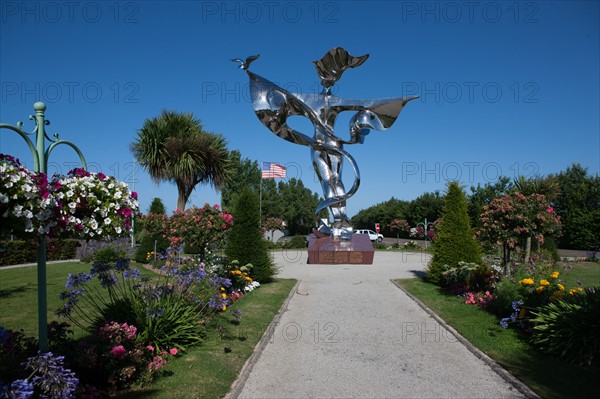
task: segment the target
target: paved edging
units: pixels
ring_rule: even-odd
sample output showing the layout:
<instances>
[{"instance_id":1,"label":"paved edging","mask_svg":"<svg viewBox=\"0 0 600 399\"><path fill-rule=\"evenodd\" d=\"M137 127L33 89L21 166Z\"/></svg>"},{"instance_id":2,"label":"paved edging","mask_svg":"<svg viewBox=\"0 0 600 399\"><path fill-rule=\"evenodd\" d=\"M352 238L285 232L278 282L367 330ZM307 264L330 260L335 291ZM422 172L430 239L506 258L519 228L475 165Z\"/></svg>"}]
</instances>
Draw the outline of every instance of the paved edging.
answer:
<instances>
[{"instance_id":1,"label":"paved edging","mask_svg":"<svg viewBox=\"0 0 600 399\"><path fill-rule=\"evenodd\" d=\"M256 345L252 355L248 358L235 381L232 384L229 392L223 399L237 399L241 392L254 366L259 359L262 353L272 336L275 327L287 309L290 301L297 292L301 280L297 280L297 281L284 302Z\"/></svg>"},{"instance_id":2,"label":"paved edging","mask_svg":"<svg viewBox=\"0 0 600 399\"><path fill-rule=\"evenodd\" d=\"M0 270L9 269L19 268L26 267L37 266L37 262L35 263L29 263L14 265L10 265L0 266ZM67 260L48 261L47 260L46 265L58 264L63 263L75 263L80 262L80 259L65 259Z\"/></svg>"},{"instance_id":3,"label":"paved edging","mask_svg":"<svg viewBox=\"0 0 600 399\"><path fill-rule=\"evenodd\" d=\"M445 328L463 344L468 350L485 363L495 372L508 383L528 398L533 399L540 399L542 398L538 395L530 388L511 374L487 355L472 344L455 330L453 327L448 324L439 316L416 297L403 288L399 283L392 279L390 281L401 290L433 318Z\"/></svg>"}]
</instances>

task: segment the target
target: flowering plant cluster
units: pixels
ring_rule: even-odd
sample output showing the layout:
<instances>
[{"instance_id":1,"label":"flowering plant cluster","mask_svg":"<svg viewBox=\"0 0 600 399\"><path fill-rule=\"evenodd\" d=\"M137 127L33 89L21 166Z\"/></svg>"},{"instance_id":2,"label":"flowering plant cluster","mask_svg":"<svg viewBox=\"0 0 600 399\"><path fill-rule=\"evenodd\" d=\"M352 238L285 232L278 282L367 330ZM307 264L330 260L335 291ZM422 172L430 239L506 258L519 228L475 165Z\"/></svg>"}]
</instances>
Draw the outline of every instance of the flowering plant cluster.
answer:
<instances>
[{"instance_id":1,"label":"flowering plant cluster","mask_svg":"<svg viewBox=\"0 0 600 399\"><path fill-rule=\"evenodd\" d=\"M560 233L561 226L560 218L542 194L534 194L526 196L517 192L495 199L489 204L485 206L480 218L483 226L476 234L481 240L495 246L505 246L512 249L516 247L521 239L529 237L535 238L539 243L543 243L545 235Z\"/></svg>"},{"instance_id":2,"label":"flowering plant cluster","mask_svg":"<svg viewBox=\"0 0 600 399\"><path fill-rule=\"evenodd\" d=\"M81 238L115 237L129 231L131 227L131 221L139 207L136 193L130 191L126 183L117 181L114 177L107 176L102 173L91 173L81 169L74 169L65 176L55 176L50 184L53 188L52 195L57 203L56 215L57 221L57 228L59 232L70 232Z\"/></svg>"},{"instance_id":3,"label":"flowering plant cluster","mask_svg":"<svg viewBox=\"0 0 600 399\"><path fill-rule=\"evenodd\" d=\"M219 205L212 205L206 204L202 207L193 207L189 208L184 211L179 210L175 211L171 217L163 214L158 214L150 213L144 217L144 229L153 237L160 237L168 239L172 247L177 247L186 244L197 248L200 254L200 258L204 259L211 245L219 247L223 245L225 237L230 230L233 224L233 219L230 214L220 209Z\"/></svg>"},{"instance_id":4,"label":"flowering plant cluster","mask_svg":"<svg viewBox=\"0 0 600 399\"><path fill-rule=\"evenodd\" d=\"M229 213L222 211L217 203L212 206L205 204L202 208L196 207L189 208L184 211L176 210L169 220L164 236L171 240L171 245L175 246L184 243L199 247L201 251L206 248L208 244L221 244L224 240L228 231L230 230L233 224L233 218Z\"/></svg>"},{"instance_id":5,"label":"flowering plant cluster","mask_svg":"<svg viewBox=\"0 0 600 399\"><path fill-rule=\"evenodd\" d=\"M169 353L173 356L178 354L178 348L171 348L169 352L162 350L157 350L153 345L146 345L137 340L137 328L127 323L119 323L112 321L101 326L95 335L96 340L91 344L96 352L91 354L93 359L100 362L101 368L107 372L106 376L109 386L114 389L122 389L137 381L151 380L159 370L163 369L166 364ZM83 359L87 365L91 365L90 359Z\"/></svg>"},{"instance_id":6,"label":"flowering plant cluster","mask_svg":"<svg viewBox=\"0 0 600 399\"><path fill-rule=\"evenodd\" d=\"M27 378L18 379L13 381L8 385L3 386L0 382L0 397L5 398L31 398L35 397L50 398L73 398L79 381L71 370L65 368L63 364L64 360L64 356L55 356L50 352L46 352L29 358L22 364L30 374Z\"/></svg>"},{"instance_id":7,"label":"flowering plant cluster","mask_svg":"<svg viewBox=\"0 0 600 399\"><path fill-rule=\"evenodd\" d=\"M465 293L465 304L473 304L478 306L484 308L490 305L494 298L490 291L485 291L484 293L480 292L469 292Z\"/></svg>"},{"instance_id":8,"label":"flowering plant cluster","mask_svg":"<svg viewBox=\"0 0 600 399\"><path fill-rule=\"evenodd\" d=\"M91 173L81 169L75 169L69 172L67 176L55 176L49 181L44 173L32 173L22 166L15 158L5 155L0 155L0 211L3 217L13 216L24 220L26 233L36 230L41 234L57 235L63 233L68 233L77 237L86 239L115 237L127 232L131 227L131 221L139 206L136 193L130 191L127 185L101 173Z\"/></svg>"},{"instance_id":9,"label":"flowering plant cluster","mask_svg":"<svg viewBox=\"0 0 600 399\"><path fill-rule=\"evenodd\" d=\"M23 220L25 224L25 232L32 232L37 228L41 228L43 233L43 225L52 215L52 209L55 205L53 198L49 195L47 178L45 174L41 173L35 174L30 172L20 164L19 160L9 155L0 154L0 214L5 218L9 216L13 216Z\"/></svg>"},{"instance_id":10,"label":"flowering plant cluster","mask_svg":"<svg viewBox=\"0 0 600 399\"><path fill-rule=\"evenodd\" d=\"M513 301L513 313L508 317L501 319L500 324L502 327L507 328L509 324L518 320L518 324L522 329L529 330L528 318L526 316L532 311L550 303L560 300L570 301L576 299L578 295L585 290L581 287L567 289L560 279L560 271L553 271L545 274L532 274L516 280L518 288L518 298Z\"/></svg>"}]
</instances>

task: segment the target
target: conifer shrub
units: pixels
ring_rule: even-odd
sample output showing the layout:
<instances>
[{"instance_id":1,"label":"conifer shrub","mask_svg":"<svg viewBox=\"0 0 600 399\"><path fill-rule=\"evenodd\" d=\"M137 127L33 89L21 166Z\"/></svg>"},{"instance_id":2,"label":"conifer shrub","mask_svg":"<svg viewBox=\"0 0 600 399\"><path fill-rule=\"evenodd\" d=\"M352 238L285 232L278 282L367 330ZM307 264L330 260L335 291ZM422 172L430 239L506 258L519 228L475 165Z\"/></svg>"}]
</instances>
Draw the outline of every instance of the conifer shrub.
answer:
<instances>
[{"instance_id":1,"label":"conifer shrub","mask_svg":"<svg viewBox=\"0 0 600 399\"><path fill-rule=\"evenodd\" d=\"M237 260L241 265L252 264L253 266L250 272L250 277L262 283L271 281L276 273L276 268L271 259L268 252L267 243L262 239L259 224L259 200L257 194L249 189L245 188L237 198L232 215L234 223L229 235L228 241L225 252L230 261Z\"/></svg>"},{"instance_id":2,"label":"conifer shrub","mask_svg":"<svg viewBox=\"0 0 600 399\"><path fill-rule=\"evenodd\" d=\"M437 235L433 250L433 256L427 268L427 279L435 284L442 285L444 280L442 273L462 262L480 264L482 253L481 247L475 238L469 220L466 194L457 181L449 182L447 192L444 199L441 222L436 227Z\"/></svg>"}]
</instances>

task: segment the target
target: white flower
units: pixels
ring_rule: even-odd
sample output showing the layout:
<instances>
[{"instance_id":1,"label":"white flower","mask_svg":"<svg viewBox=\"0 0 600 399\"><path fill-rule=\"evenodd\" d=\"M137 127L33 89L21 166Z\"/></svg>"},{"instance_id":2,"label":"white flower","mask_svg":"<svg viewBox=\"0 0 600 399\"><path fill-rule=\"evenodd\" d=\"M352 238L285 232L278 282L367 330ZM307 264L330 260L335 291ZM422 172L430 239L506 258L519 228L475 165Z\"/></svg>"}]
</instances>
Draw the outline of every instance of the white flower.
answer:
<instances>
[{"instance_id":1,"label":"white flower","mask_svg":"<svg viewBox=\"0 0 600 399\"><path fill-rule=\"evenodd\" d=\"M98 228L98 224L96 220L94 219L92 219L92 222L90 224L91 229L96 230Z\"/></svg>"},{"instance_id":2,"label":"white flower","mask_svg":"<svg viewBox=\"0 0 600 399\"><path fill-rule=\"evenodd\" d=\"M7 188L11 188L13 186L13 182L7 182L6 184L5 182L5 187Z\"/></svg>"},{"instance_id":3,"label":"white flower","mask_svg":"<svg viewBox=\"0 0 600 399\"><path fill-rule=\"evenodd\" d=\"M69 190L66 194L67 197L70 198L74 195L74 192L71 190Z\"/></svg>"},{"instance_id":4,"label":"white flower","mask_svg":"<svg viewBox=\"0 0 600 399\"><path fill-rule=\"evenodd\" d=\"M107 225L111 224L111 222L112 222L110 218L106 218L105 220L104 218L104 224Z\"/></svg>"}]
</instances>

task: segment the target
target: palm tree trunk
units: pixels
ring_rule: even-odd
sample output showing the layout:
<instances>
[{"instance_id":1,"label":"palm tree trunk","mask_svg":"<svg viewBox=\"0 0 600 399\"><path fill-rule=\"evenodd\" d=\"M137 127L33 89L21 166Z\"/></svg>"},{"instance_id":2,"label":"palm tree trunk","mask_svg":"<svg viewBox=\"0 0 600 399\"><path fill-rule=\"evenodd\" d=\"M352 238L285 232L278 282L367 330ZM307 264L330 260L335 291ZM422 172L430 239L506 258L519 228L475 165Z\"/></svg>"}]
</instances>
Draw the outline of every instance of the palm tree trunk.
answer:
<instances>
[{"instance_id":1,"label":"palm tree trunk","mask_svg":"<svg viewBox=\"0 0 600 399\"><path fill-rule=\"evenodd\" d=\"M526 264L529 263L531 250L531 237L527 237L526 241L525 258L524 260Z\"/></svg>"},{"instance_id":2,"label":"palm tree trunk","mask_svg":"<svg viewBox=\"0 0 600 399\"><path fill-rule=\"evenodd\" d=\"M185 206L187 202L188 198L188 196L186 192L186 187L183 185L179 185L178 183L177 187L178 191L177 210L181 210L181 211L185 210Z\"/></svg>"}]
</instances>

